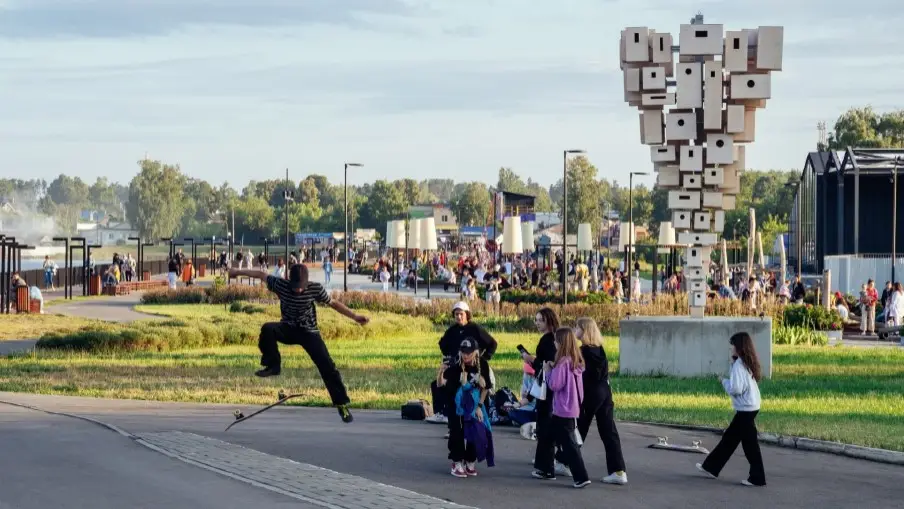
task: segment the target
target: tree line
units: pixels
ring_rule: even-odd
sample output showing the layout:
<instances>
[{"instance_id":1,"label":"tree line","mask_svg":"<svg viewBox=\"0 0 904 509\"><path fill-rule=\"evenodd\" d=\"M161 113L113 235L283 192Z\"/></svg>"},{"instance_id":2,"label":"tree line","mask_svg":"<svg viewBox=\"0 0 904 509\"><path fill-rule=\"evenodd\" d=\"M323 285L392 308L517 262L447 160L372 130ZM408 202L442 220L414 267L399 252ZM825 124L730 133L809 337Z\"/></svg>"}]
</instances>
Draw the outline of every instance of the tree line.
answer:
<instances>
[{"instance_id":1,"label":"tree line","mask_svg":"<svg viewBox=\"0 0 904 509\"><path fill-rule=\"evenodd\" d=\"M287 207L289 232L334 232L344 230L344 186L330 182L326 175L312 174L299 181L279 179L253 180L239 190L226 182L218 185L185 175L179 165L153 160L141 160L137 175L126 185L99 178L92 184L64 174L49 182L42 180L0 179L0 198L8 198L19 206L53 217L61 233L74 233L81 210L98 209L119 220L127 220L147 238L225 236L235 221L235 238L256 244L261 237L281 238L284 233ZM348 186L349 228L373 228L382 233L388 220L404 218L408 206L447 202L460 225L491 225L493 192L504 191L535 196L537 212L562 212L565 185L561 178L549 187L522 177L512 168L499 168L496 183L456 182L451 179L423 179L378 180L372 183ZM633 199L634 223L648 227L655 242L660 222L670 220L666 191L654 188L654 176L637 178L632 194L625 182L603 178L588 157L581 156L568 160L568 231L575 232L579 223L589 222L597 233L607 214L627 219L629 215L629 193ZM784 184L800 175L798 170L746 171L741 174L741 189L736 210L727 212L725 238L746 240L748 208L756 210L760 230L764 233L764 249L768 249L777 234L786 231L795 192ZM904 146L904 111L878 114L868 107L851 109L838 118L827 148L838 149L848 146ZM293 200L287 202L284 197L287 189Z\"/></svg>"}]
</instances>

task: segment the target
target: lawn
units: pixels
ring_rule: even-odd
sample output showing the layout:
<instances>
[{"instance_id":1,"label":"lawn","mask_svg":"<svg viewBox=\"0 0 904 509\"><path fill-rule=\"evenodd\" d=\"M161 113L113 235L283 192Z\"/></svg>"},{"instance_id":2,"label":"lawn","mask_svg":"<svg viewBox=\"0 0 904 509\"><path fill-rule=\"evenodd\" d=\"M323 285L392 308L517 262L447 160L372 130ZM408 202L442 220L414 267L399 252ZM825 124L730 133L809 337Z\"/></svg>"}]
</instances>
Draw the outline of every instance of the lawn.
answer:
<instances>
[{"instance_id":1,"label":"lawn","mask_svg":"<svg viewBox=\"0 0 904 509\"><path fill-rule=\"evenodd\" d=\"M93 320L77 318L67 316L50 314L39 315L27 314L11 314L3 316L0 320L0 341L5 340L35 339L51 332L69 332L74 331L84 326L99 323Z\"/></svg>"},{"instance_id":2,"label":"lawn","mask_svg":"<svg viewBox=\"0 0 904 509\"><path fill-rule=\"evenodd\" d=\"M280 389L306 394L294 402L301 405L327 405L328 399L318 373L300 347L284 347L284 374L274 380L253 377L260 356L255 346L237 345L166 352L135 352L98 355L49 351L9 358L0 364L0 390L100 397L247 404L271 403ZM762 382L763 408L758 421L759 430L904 451L904 350L839 347L795 347L778 345L774 347L774 378ZM346 339L328 340L328 346L347 383L354 406L361 408L398 409L406 399L429 398L429 381L434 378L440 357L436 344L440 332L421 319L405 318L386 327L377 325L384 317L376 314L372 330L366 333L352 324L352 335L338 325L344 321L330 310L318 310L323 323ZM716 380L627 377L612 377L618 419L725 426L732 415L729 401ZM517 390L522 376L515 346L520 343L533 350L538 337L532 334L494 334L501 345L492 364L497 374L497 383ZM224 306L145 306L141 310L165 314L194 323L203 315L205 324L237 319L253 330L259 322L274 318L267 314L226 313ZM617 339L611 337L605 342L612 372L617 370L618 350Z\"/></svg>"}]
</instances>

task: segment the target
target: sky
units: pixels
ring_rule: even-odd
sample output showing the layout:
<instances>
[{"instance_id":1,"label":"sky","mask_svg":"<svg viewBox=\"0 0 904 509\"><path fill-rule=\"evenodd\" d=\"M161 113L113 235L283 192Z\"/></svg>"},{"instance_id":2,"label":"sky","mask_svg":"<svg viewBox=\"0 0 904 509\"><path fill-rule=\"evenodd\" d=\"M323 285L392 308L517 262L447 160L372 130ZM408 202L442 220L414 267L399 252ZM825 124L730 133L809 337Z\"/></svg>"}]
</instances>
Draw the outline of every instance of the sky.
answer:
<instances>
[{"instance_id":1,"label":"sky","mask_svg":"<svg viewBox=\"0 0 904 509\"><path fill-rule=\"evenodd\" d=\"M218 184L226 181L240 189L251 179L282 178L287 167L294 181L316 172L341 183L343 162L359 162L365 166L350 172L349 183L360 184L382 178L447 178L495 182L500 165L548 186L560 178L563 149L584 149L603 177L626 183L629 171L650 171L649 149L641 144L637 110L624 103L618 49L621 28L641 25L676 34L700 10L708 23L723 23L727 31L773 24L785 26L784 70L773 75L771 101L756 116L756 141L746 150L749 169L798 169L817 142L817 122L830 125L847 107L871 105L881 112L904 107L903 11L898 0L579 0L25 0L0 0L0 177L53 179L62 172L92 182L100 175L126 184L137 171L137 161L145 156L180 165L185 174Z\"/></svg>"}]
</instances>

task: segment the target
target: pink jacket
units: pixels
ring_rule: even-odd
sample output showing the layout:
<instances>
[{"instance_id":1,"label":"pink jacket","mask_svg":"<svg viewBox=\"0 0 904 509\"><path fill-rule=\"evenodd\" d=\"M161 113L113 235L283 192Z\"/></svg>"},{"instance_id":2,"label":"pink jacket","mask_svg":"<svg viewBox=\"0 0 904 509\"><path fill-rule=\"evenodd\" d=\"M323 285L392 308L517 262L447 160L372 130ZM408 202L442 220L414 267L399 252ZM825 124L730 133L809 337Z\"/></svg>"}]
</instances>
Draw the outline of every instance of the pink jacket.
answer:
<instances>
[{"instance_id":1,"label":"pink jacket","mask_svg":"<svg viewBox=\"0 0 904 509\"><path fill-rule=\"evenodd\" d=\"M584 395L582 379L584 368L580 367L573 367L570 359L565 358L553 368L548 377L547 382L548 387L553 393L553 415L566 418L577 418L580 414L581 405Z\"/></svg>"}]
</instances>

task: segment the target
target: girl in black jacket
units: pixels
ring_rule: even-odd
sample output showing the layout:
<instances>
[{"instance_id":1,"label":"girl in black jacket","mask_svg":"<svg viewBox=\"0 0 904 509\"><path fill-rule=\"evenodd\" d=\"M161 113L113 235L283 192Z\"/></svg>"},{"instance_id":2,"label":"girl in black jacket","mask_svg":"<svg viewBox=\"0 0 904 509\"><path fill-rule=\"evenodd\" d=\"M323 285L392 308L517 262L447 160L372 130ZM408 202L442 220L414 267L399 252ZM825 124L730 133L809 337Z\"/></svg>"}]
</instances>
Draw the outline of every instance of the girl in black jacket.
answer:
<instances>
[{"instance_id":1,"label":"girl in black jacket","mask_svg":"<svg viewBox=\"0 0 904 509\"><path fill-rule=\"evenodd\" d=\"M536 406L537 417L536 428L537 446L535 455L533 477L544 479L555 479L556 472L555 463L555 443L550 424L552 417L552 405L553 401L552 392L547 390L545 399L538 399ZM555 332L559 327L559 321L555 312L550 308L543 308L537 314L535 320L538 330L542 335L535 350L536 355L521 353L524 361L530 363L536 373L542 373L544 362L554 362L556 354Z\"/></svg>"},{"instance_id":2,"label":"girl in black jacket","mask_svg":"<svg viewBox=\"0 0 904 509\"><path fill-rule=\"evenodd\" d=\"M592 421L596 416L598 429L605 448L607 464L608 475L601 480L605 483L622 485L627 483L624 460L614 417L614 405L608 375L608 363L602 343L602 336L595 322L590 318L583 317L577 320L575 334L582 343L581 351L587 366L583 374L584 396L578 427L582 440L586 439Z\"/></svg>"}]
</instances>

